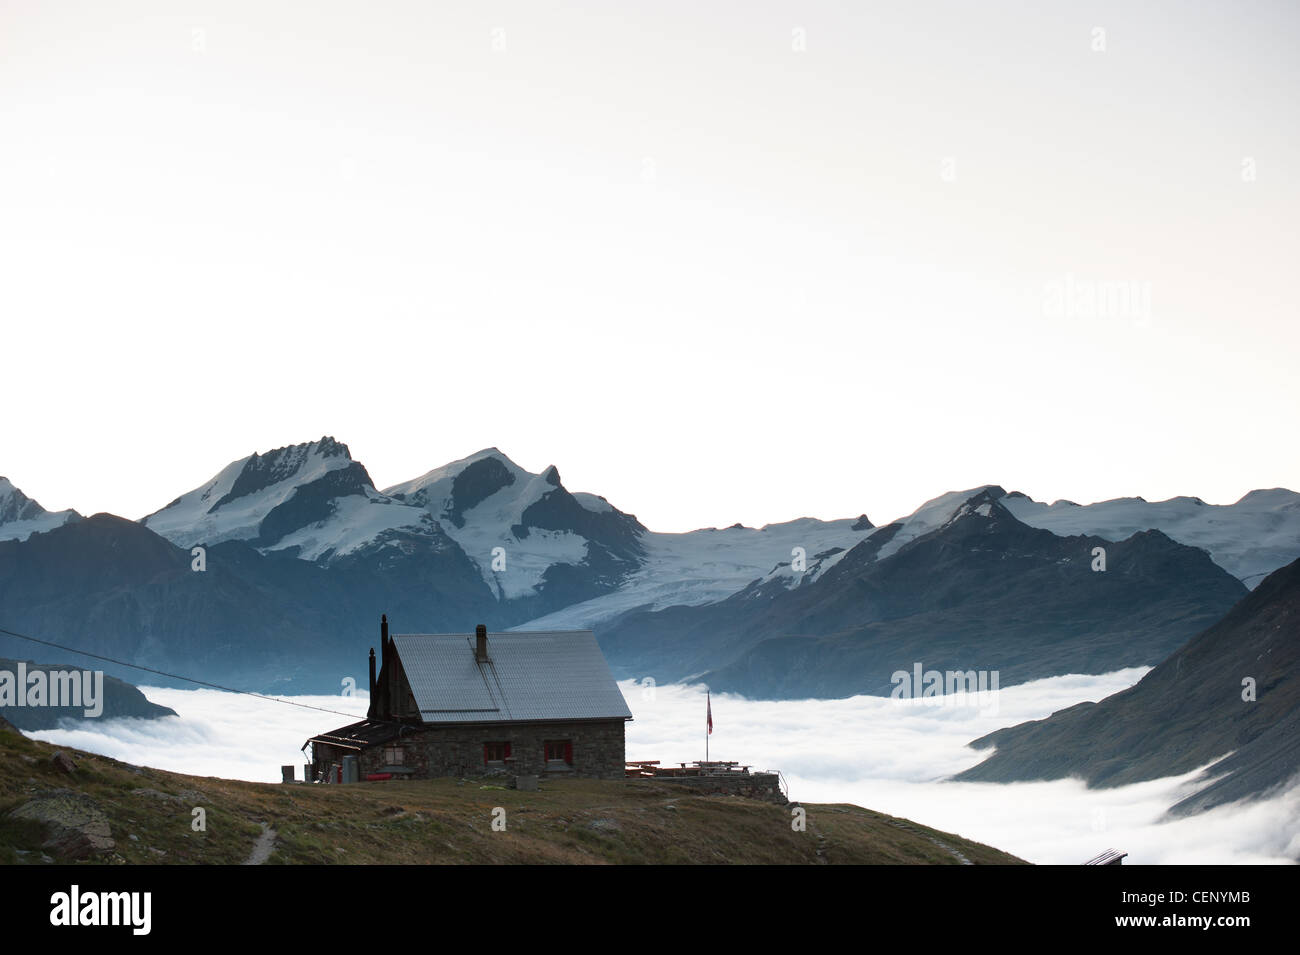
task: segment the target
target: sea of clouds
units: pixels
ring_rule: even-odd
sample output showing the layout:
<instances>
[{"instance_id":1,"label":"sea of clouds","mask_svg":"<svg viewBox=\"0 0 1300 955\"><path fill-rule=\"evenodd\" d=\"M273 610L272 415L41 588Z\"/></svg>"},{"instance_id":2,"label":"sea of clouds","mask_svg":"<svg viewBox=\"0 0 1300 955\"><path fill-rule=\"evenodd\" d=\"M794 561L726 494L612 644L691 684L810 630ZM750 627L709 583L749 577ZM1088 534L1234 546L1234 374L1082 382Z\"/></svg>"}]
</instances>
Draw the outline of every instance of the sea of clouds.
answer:
<instances>
[{"instance_id":1,"label":"sea of clouds","mask_svg":"<svg viewBox=\"0 0 1300 955\"><path fill-rule=\"evenodd\" d=\"M714 728L708 756L783 772L792 799L807 803L854 803L993 845L1035 863L1077 864L1111 846L1129 852L1128 864L1285 863L1300 859L1300 785L1271 799L1226 806L1185 819L1165 819L1166 809L1195 788L1198 772L1118 788L1089 790L1078 780L1006 784L947 782L947 778L988 755L967 747L969 741L1001 727L1043 717L1083 700L1097 700L1134 684L1147 668L1133 668L1099 676L1066 676L1031 682L968 698L965 703L862 696L843 700L754 701L723 694L711 697ZM178 717L83 722L78 727L29 733L34 738L184 774L279 782L281 765L295 765L301 779L305 739L365 715L367 695L292 697L297 706L219 691L142 687L149 699L178 711ZM620 685L635 718L627 728L627 757L671 764L705 758L705 688L698 686L655 686L626 680Z\"/></svg>"}]
</instances>

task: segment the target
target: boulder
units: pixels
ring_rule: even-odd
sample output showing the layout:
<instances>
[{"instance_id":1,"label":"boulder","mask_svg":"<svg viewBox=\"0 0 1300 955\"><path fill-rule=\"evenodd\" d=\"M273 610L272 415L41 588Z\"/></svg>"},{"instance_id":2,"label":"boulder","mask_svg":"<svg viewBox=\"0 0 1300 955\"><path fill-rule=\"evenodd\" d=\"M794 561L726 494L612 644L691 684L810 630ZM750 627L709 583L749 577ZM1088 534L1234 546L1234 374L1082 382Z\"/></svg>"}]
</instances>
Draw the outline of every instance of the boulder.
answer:
<instances>
[{"instance_id":1,"label":"boulder","mask_svg":"<svg viewBox=\"0 0 1300 955\"><path fill-rule=\"evenodd\" d=\"M71 790L58 789L36 797L11 812L12 817L40 822L45 826L47 838L41 847L52 851L66 859L80 859L112 851L115 847L107 817L91 797Z\"/></svg>"},{"instance_id":2,"label":"boulder","mask_svg":"<svg viewBox=\"0 0 1300 955\"><path fill-rule=\"evenodd\" d=\"M69 755L62 751L57 751L51 757L50 762L63 773L70 775L74 773L77 767L76 763Z\"/></svg>"}]
</instances>

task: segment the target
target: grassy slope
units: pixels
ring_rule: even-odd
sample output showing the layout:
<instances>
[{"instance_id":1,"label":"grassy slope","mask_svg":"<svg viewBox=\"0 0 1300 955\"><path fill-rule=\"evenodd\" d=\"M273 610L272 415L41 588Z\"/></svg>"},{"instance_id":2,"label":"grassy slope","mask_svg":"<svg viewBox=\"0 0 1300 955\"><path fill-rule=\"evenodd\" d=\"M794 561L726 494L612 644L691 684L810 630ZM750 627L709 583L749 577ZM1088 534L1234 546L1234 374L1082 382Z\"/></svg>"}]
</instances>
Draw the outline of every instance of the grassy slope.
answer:
<instances>
[{"instance_id":1,"label":"grassy slope","mask_svg":"<svg viewBox=\"0 0 1300 955\"><path fill-rule=\"evenodd\" d=\"M790 808L737 797L695 796L682 788L655 782L576 780L544 782L540 792L493 789L489 780L442 780L337 786L276 785L187 776L131 766L105 757L69 750L79 768L69 777L49 762L56 748L0 727L0 864L33 863L41 861L42 826L8 817L7 812L44 791L67 787L91 796L108 817L117 849L99 862L232 864L246 861L266 822L278 833L268 864L545 863L727 863L782 864L819 863L954 864L959 860L936 841L980 864L1018 863L1022 861L993 848L854 806L806 805L808 832L792 832ZM191 810L197 805L207 809L207 832L191 831ZM493 807L506 809L506 832L491 831Z\"/></svg>"}]
</instances>

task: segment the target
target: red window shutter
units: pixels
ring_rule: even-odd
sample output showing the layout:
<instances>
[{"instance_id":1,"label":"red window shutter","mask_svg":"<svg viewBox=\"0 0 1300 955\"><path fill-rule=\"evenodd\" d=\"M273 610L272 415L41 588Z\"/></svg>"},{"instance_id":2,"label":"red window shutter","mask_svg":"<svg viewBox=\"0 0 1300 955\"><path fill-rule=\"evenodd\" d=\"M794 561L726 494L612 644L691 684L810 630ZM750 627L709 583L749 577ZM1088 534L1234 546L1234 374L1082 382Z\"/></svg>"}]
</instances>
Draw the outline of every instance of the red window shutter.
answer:
<instances>
[{"instance_id":1,"label":"red window shutter","mask_svg":"<svg viewBox=\"0 0 1300 955\"><path fill-rule=\"evenodd\" d=\"M572 764L573 760L572 755L572 744L569 740L564 743L564 758L566 763Z\"/></svg>"},{"instance_id":2,"label":"red window shutter","mask_svg":"<svg viewBox=\"0 0 1300 955\"><path fill-rule=\"evenodd\" d=\"M483 757L485 765L489 760L489 746L486 742L483 745Z\"/></svg>"},{"instance_id":3,"label":"red window shutter","mask_svg":"<svg viewBox=\"0 0 1300 955\"><path fill-rule=\"evenodd\" d=\"M504 748L504 756L507 760L511 758L511 743L507 741Z\"/></svg>"}]
</instances>

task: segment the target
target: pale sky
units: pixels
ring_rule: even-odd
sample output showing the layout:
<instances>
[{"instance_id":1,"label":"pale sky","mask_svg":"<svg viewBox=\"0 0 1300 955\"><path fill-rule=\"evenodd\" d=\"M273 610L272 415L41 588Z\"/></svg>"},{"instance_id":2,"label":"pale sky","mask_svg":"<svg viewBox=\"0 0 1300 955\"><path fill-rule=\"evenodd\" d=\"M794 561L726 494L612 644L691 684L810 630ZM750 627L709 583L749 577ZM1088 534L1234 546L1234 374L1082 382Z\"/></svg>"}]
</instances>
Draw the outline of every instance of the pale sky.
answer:
<instances>
[{"instance_id":1,"label":"pale sky","mask_svg":"<svg viewBox=\"0 0 1300 955\"><path fill-rule=\"evenodd\" d=\"M882 524L944 491L995 482L1045 501L1192 495L1225 504L1256 487L1299 486L1300 289L1300 8L1292 3L640 3L0 2L0 472L48 508L144 516L246 454L333 434L384 488L492 444L533 472L555 463L569 489L598 492L657 531L859 514Z\"/></svg>"}]
</instances>

